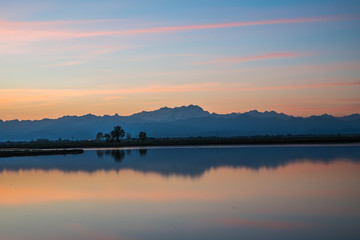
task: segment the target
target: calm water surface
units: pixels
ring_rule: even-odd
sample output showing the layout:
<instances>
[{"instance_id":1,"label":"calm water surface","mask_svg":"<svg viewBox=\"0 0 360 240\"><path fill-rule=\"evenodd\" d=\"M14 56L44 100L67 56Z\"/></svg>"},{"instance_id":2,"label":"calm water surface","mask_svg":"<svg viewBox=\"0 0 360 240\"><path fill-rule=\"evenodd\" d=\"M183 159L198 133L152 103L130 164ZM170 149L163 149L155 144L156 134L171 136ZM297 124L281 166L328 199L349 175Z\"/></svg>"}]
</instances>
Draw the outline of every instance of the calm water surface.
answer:
<instances>
[{"instance_id":1,"label":"calm water surface","mask_svg":"<svg viewBox=\"0 0 360 240\"><path fill-rule=\"evenodd\" d=\"M294 146L202 147L94 150L87 150L81 155L0 158L0 239L5 240L25 239L29 240L50 239L179 239L360 239L360 145L337 146Z\"/></svg>"}]
</instances>

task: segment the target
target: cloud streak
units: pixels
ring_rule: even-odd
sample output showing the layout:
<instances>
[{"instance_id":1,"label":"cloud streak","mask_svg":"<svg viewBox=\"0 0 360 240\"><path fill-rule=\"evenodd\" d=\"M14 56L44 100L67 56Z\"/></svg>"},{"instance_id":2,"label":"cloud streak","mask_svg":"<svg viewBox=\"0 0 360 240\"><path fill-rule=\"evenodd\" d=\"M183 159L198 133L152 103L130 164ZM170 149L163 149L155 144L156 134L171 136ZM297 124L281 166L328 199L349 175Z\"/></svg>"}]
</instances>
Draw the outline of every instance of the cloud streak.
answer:
<instances>
[{"instance_id":1,"label":"cloud streak","mask_svg":"<svg viewBox=\"0 0 360 240\"><path fill-rule=\"evenodd\" d=\"M85 63L85 61L82 61L74 60L72 61L68 61L55 64L48 66L51 67L58 67L69 66L80 65Z\"/></svg>"},{"instance_id":2,"label":"cloud streak","mask_svg":"<svg viewBox=\"0 0 360 240\"><path fill-rule=\"evenodd\" d=\"M36 27L53 27L57 25L61 26L62 25L75 25L86 24L107 23L121 22L124 20L116 19L92 19L87 20L68 20L48 21L34 21L30 22L22 21L12 21L0 20L0 27L5 28L3 27L10 28L14 28L19 27L23 28Z\"/></svg>"},{"instance_id":3,"label":"cloud streak","mask_svg":"<svg viewBox=\"0 0 360 240\"><path fill-rule=\"evenodd\" d=\"M210 29L222 28L239 27L252 26L261 25L284 24L297 23L320 22L334 21L348 19L343 17L337 17L329 16L327 17L319 17L305 18L285 19L267 20L257 21L241 22L219 23L210 24L194 25L179 26L165 27L151 28L120 31L110 32L103 32L103 34L131 34L152 33L161 33L166 32L185 31L193 30ZM101 32L98 34L102 34Z\"/></svg>"},{"instance_id":4,"label":"cloud streak","mask_svg":"<svg viewBox=\"0 0 360 240\"><path fill-rule=\"evenodd\" d=\"M70 26L67 28L74 28L74 25L90 25L97 22L115 21L117 20L90 20L68 21L31 22L18 22L0 21L0 38L3 40L41 41L52 39L54 40L59 39L86 38L92 37L109 36L134 35L139 34L153 34L200 30L240 27L264 25L284 24L307 23L322 22L346 20L351 20L351 17L325 16L327 17L314 17L304 18L282 19L241 22L217 23L194 25L175 26L132 29L108 31L89 31L87 32L75 30L62 29L55 29L59 26Z\"/></svg>"},{"instance_id":5,"label":"cloud streak","mask_svg":"<svg viewBox=\"0 0 360 240\"><path fill-rule=\"evenodd\" d=\"M255 55L242 57L222 58L211 61L206 62L196 63L202 65L220 63L236 63L254 61L265 60L274 59L285 58L301 56L303 54L291 52L278 52L276 53L268 53L259 55Z\"/></svg>"},{"instance_id":6,"label":"cloud streak","mask_svg":"<svg viewBox=\"0 0 360 240\"><path fill-rule=\"evenodd\" d=\"M43 97L56 98L80 97L85 96L107 96L106 100L110 100L111 96L110 95L124 94L125 95L129 94L162 93L204 92L209 91L248 91L274 90L288 90L295 89L316 88L345 87L360 86L360 81L355 82L343 82L323 83L319 83L299 85L291 85L269 86L258 87L246 86L239 84L231 84L212 82L208 82L195 84L173 85L151 85L146 87L136 88L112 89L0 89L1 96L0 98L0 102L4 102L4 100L11 97L13 101L20 100L31 100L32 98L38 100Z\"/></svg>"}]
</instances>

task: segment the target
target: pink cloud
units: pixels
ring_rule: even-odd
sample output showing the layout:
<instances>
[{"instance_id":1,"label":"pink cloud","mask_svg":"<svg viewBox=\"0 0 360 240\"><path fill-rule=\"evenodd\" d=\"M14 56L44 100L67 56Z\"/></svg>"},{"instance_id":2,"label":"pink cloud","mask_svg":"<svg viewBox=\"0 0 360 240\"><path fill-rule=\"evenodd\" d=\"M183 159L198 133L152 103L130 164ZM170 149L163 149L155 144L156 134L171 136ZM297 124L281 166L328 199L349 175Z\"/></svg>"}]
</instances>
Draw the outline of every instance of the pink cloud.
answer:
<instances>
[{"instance_id":1,"label":"pink cloud","mask_svg":"<svg viewBox=\"0 0 360 240\"><path fill-rule=\"evenodd\" d=\"M245 62L263 60L274 59L283 58L296 57L301 55L300 53L286 52L279 52L277 53L269 53L258 55L249 56L241 57L224 58L213 60L213 61L198 63L196 64L204 64L223 63L234 63Z\"/></svg>"},{"instance_id":2,"label":"pink cloud","mask_svg":"<svg viewBox=\"0 0 360 240\"><path fill-rule=\"evenodd\" d=\"M302 85L296 85L276 86L272 86L247 88L249 90L282 90L291 89L310 88L315 88L334 87L341 87L356 86L360 86L360 81L358 82L343 82L323 83L306 84Z\"/></svg>"},{"instance_id":3,"label":"pink cloud","mask_svg":"<svg viewBox=\"0 0 360 240\"><path fill-rule=\"evenodd\" d=\"M50 65L50 67L56 67L71 66L83 64L86 62L84 61L67 61L65 62L64 62L56 64Z\"/></svg>"},{"instance_id":4,"label":"pink cloud","mask_svg":"<svg viewBox=\"0 0 360 240\"><path fill-rule=\"evenodd\" d=\"M196 30L203 29L226 28L233 27L252 26L259 25L282 24L298 23L315 22L319 22L334 21L347 19L349 18L339 17L328 16L326 17L299 18L293 19L284 19L268 20L258 21L242 22L220 23L209 24L195 25L179 26L165 27L151 28L120 31L108 32L101 32L93 33L95 36L100 35L104 35L111 34L109 35L118 34L130 34L153 33L158 33L179 31Z\"/></svg>"},{"instance_id":5,"label":"pink cloud","mask_svg":"<svg viewBox=\"0 0 360 240\"><path fill-rule=\"evenodd\" d=\"M110 31L96 31L86 32L75 30L61 29L55 30L58 25L74 27L74 25L81 24L89 25L95 22L119 21L121 20L90 20L68 21L29 22L20 22L0 21L0 39L5 40L40 41L52 39L61 39L82 38L103 36L122 35L145 34L163 33L183 31L209 29L238 27L262 25L283 24L319 22L346 20L351 19L350 17L338 17L329 16L325 17L315 17L305 18L283 19L242 22L219 23L196 25L161 27L138 29L134 29Z\"/></svg>"},{"instance_id":6,"label":"pink cloud","mask_svg":"<svg viewBox=\"0 0 360 240\"><path fill-rule=\"evenodd\" d=\"M47 65L44 67L61 67L79 65L84 64L100 56L109 54L128 49L132 48L134 47L120 46L115 46L93 45L89 45L83 46L79 45L75 45L73 46L71 45L61 49L52 50L52 51L65 52L66 49L68 52L72 52L70 50L72 49L81 51L74 53L71 54L73 58L77 59L78 60L73 60L69 59L69 60L58 63ZM67 56L70 58L71 56Z\"/></svg>"},{"instance_id":7,"label":"pink cloud","mask_svg":"<svg viewBox=\"0 0 360 240\"><path fill-rule=\"evenodd\" d=\"M356 82L343 82L323 83L319 83L299 85L290 85L270 86L258 87L246 86L239 84L231 84L212 82L207 82L194 84L172 85L152 85L138 88L110 89L34 89L0 89L1 96L0 98L0 102L11 101L20 101L24 100L29 101L38 101L44 99L59 99L86 96L106 96L106 100L111 100L111 97L118 96L118 94L140 94L147 93L192 92L231 91L235 92L244 91L280 90L286 90L306 88L344 87L360 86L360 81Z\"/></svg>"},{"instance_id":8,"label":"pink cloud","mask_svg":"<svg viewBox=\"0 0 360 240\"><path fill-rule=\"evenodd\" d=\"M88 20L68 20L48 21L35 21L31 22L19 21L12 21L0 20L0 27L5 28L20 28L39 27L53 27L57 25L73 25L88 24L103 23L120 22L124 20L114 19L96 19L90 20L92 19Z\"/></svg>"}]
</instances>

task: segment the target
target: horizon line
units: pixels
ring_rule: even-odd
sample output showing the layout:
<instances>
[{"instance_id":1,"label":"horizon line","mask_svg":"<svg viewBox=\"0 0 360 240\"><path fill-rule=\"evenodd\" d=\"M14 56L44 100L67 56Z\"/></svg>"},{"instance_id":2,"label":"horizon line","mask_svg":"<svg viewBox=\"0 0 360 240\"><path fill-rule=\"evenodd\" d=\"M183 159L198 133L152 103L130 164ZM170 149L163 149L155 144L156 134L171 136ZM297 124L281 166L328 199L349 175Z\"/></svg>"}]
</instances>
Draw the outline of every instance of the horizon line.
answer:
<instances>
[{"instance_id":1,"label":"horizon line","mask_svg":"<svg viewBox=\"0 0 360 240\"><path fill-rule=\"evenodd\" d=\"M118 116L119 117L129 117L134 115L137 114L145 112L151 112L159 110L165 108L173 109L177 108L181 108L183 107L187 108L192 106L199 107L205 112L207 112L211 115L212 114L224 115L235 114L245 114L251 112L265 113L274 112L278 114L283 114L290 117L301 118L305 118L323 116L329 116L338 118L350 116L355 115L359 115L360 113L359 112L341 116L337 116L326 113L315 115L314 114L306 116L303 116L287 114L283 112L278 112L274 110L270 110L260 111L256 109L252 109L247 111L241 112L237 112L221 113L211 112L204 110L201 106L194 104L190 104L186 106L186 105L171 107L166 106L162 107L152 110L136 112L129 115L120 115L117 113L110 115L111 114L98 115L90 113L82 115L63 115L56 118L49 118L45 117L40 119L12 119L6 120L0 119L0 122L4 122L3 123L11 121L32 121L53 120L57 120L66 117L82 117L90 115L92 116L99 117L103 117L107 116L112 117Z\"/></svg>"}]
</instances>

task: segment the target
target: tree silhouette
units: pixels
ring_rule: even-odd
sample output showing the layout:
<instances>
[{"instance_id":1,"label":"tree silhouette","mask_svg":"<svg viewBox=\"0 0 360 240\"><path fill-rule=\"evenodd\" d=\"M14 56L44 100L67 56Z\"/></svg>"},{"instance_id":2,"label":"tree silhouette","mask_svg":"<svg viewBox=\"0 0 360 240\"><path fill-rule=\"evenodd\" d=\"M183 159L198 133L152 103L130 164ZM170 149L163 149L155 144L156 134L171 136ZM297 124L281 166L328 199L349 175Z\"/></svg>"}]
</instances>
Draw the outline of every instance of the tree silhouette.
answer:
<instances>
[{"instance_id":1,"label":"tree silhouette","mask_svg":"<svg viewBox=\"0 0 360 240\"><path fill-rule=\"evenodd\" d=\"M98 141L102 141L104 137L103 133L102 132L98 132L96 136L96 140Z\"/></svg>"},{"instance_id":2,"label":"tree silhouette","mask_svg":"<svg viewBox=\"0 0 360 240\"><path fill-rule=\"evenodd\" d=\"M110 132L112 140L114 140L115 138L116 142L119 142L119 139L124 137L125 135L125 131L119 126L115 126L113 130L112 132L111 130L111 134Z\"/></svg>"},{"instance_id":3,"label":"tree silhouette","mask_svg":"<svg viewBox=\"0 0 360 240\"><path fill-rule=\"evenodd\" d=\"M140 140L141 141L145 141L147 139L146 132L141 131L138 136Z\"/></svg>"},{"instance_id":4,"label":"tree silhouette","mask_svg":"<svg viewBox=\"0 0 360 240\"><path fill-rule=\"evenodd\" d=\"M107 143L110 142L110 138L111 138L110 134L105 134L104 136Z\"/></svg>"},{"instance_id":5,"label":"tree silhouette","mask_svg":"<svg viewBox=\"0 0 360 240\"><path fill-rule=\"evenodd\" d=\"M127 140L131 140L132 137L130 133L128 133L130 132L126 133L126 138Z\"/></svg>"}]
</instances>

